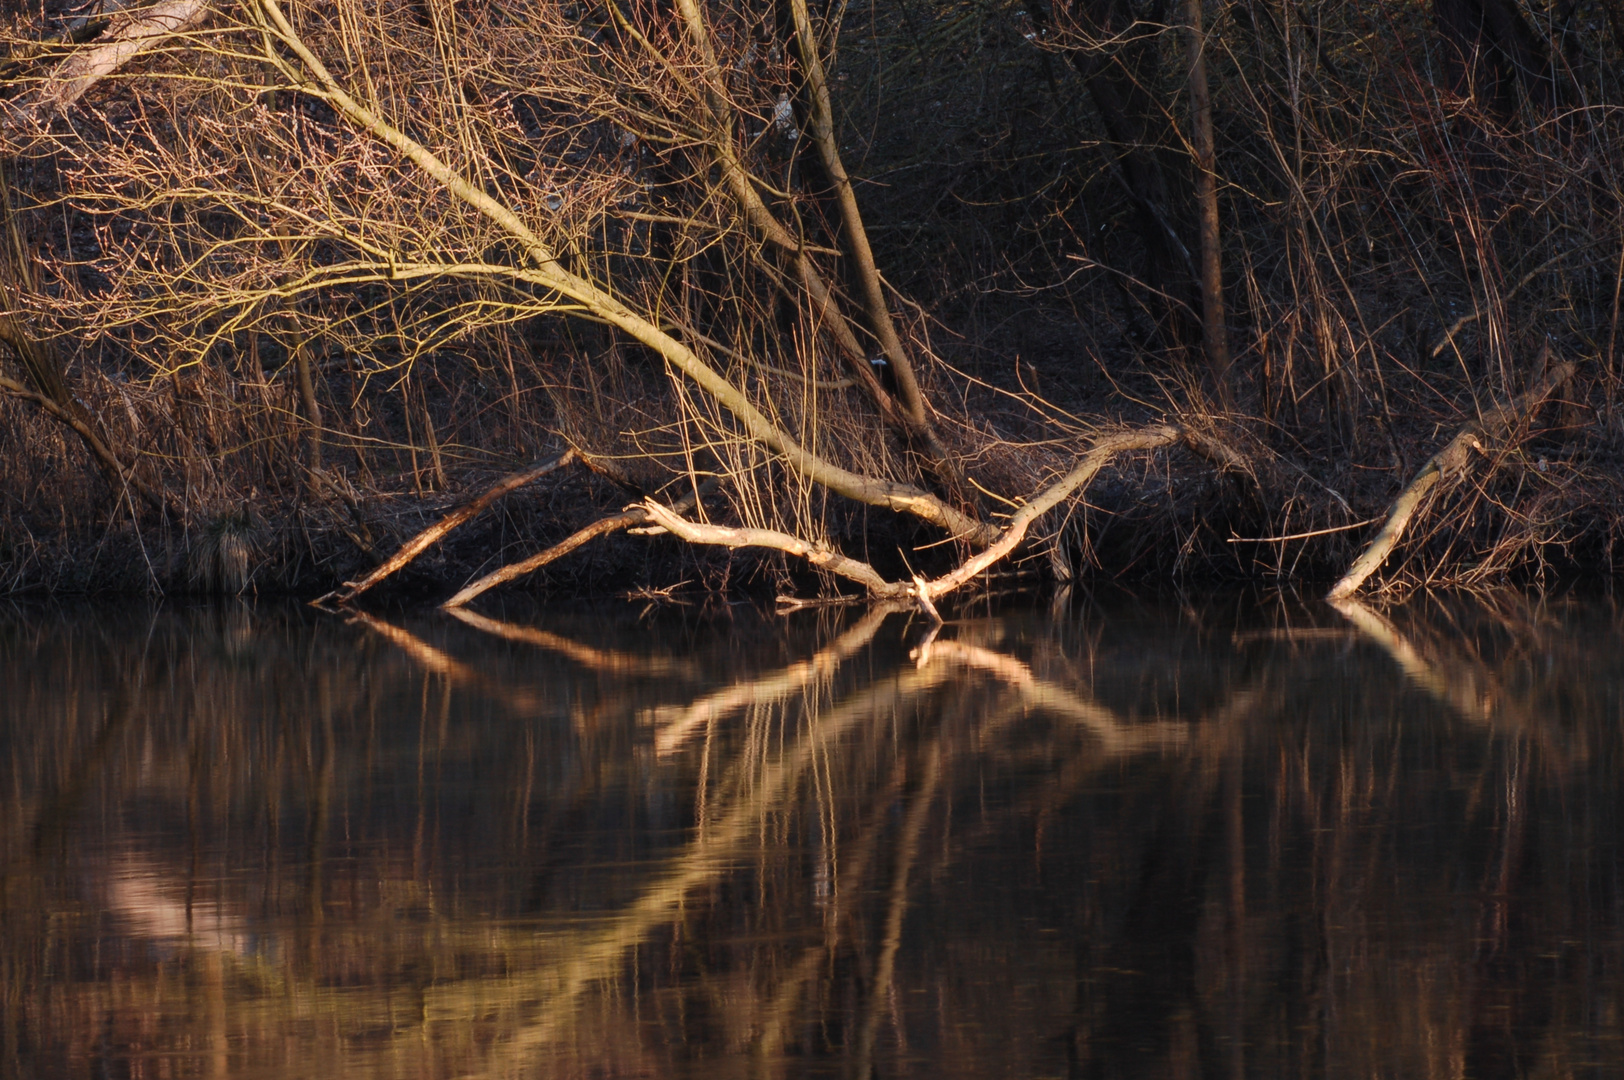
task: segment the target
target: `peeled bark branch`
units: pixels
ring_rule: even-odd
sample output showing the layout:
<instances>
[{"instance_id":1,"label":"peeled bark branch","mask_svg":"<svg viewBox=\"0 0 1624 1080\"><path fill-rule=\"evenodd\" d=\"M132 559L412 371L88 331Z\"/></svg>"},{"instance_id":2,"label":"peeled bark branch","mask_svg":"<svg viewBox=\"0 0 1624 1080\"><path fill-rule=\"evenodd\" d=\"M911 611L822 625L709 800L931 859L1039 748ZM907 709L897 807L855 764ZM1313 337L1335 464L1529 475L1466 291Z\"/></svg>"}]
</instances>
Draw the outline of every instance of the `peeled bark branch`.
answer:
<instances>
[{"instance_id":1,"label":"peeled bark branch","mask_svg":"<svg viewBox=\"0 0 1624 1080\"><path fill-rule=\"evenodd\" d=\"M38 122L46 121L69 107L100 81L118 71L132 60L202 21L209 11L208 0L166 0L151 7L115 16L104 35L93 45L65 59L46 78L23 107L22 115Z\"/></svg>"},{"instance_id":2,"label":"peeled bark branch","mask_svg":"<svg viewBox=\"0 0 1624 1080\"><path fill-rule=\"evenodd\" d=\"M526 575L568 554L593 539L626 529L650 524L651 518L643 508L635 507L619 513L602 518L577 531L558 543L519 562L504 566L465 587L440 606L448 610L460 609L478 596L496 586ZM713 479L701 485L697 493L691 492L671 507L677 513L684 513L693 508L715 485Z\"/></svg>"},{"instance_id":3,"label":"peeled bark branch","mask_svg":"<svg viewBox=\"0 0 1624 1080\"><path fill-rule=\"evenodd\" d=\"M875 599L901 599L910 595L911 586L888 582L868 564L848 557L820 542L809 541L777 530L740 527L727 527L688 521L653 500L646 500L640 507L652 522L689 543L735 548L756 547L777 550L805 559L814 566L862 584Z\"/></svg>"},{"instance_id":4,"label":"peeled bark branch","mask_svg":"<svg viewBox=\"0 0 1624 1080\"><path fill-rule=\"evenodd\" d=\"M1036 496L1013 515L998 540L943 577L916 585L917 594L931 601L958 588L1008 555L1022 542L1033 523L1064 500L1086 486L1100 470L1116 455L1127 451L1156 449L1178 443L1184 436L1183 429L1170 425L1157 425L1106 437L1089 450L1063 478Z\"/></svg>"},{"instance_id":5,"label":"peeled bark branch","mask_svg":"<svg viewBox=\"0 0 1624 1080\"><path fill-rule=\"evenodd\" d=\"M766 548L803 558L815 566L863 585L873 600L912 599L934 617L934 600L960 587L1013 552L1039 518L1084 487L1114 456L1127 451L1159 449L1187 439L1183 428L1171 425L1155 425L1103 438L1081 458L1073 469L1019 509L993 543L945 576L929 581L916 577L912 583L888 582L870 565L844 555L825 544L768 529L726 527L689 521L650 499L640 506L654 523L690 543L725 546Z\"/></svg>"},{"instance_id":6,"label":"peeled bark branch","mask_svg":"<svg viewBox=\"0 0 1624 1080\"><path fill-rule=\"evenodd\" d=\"M1430 458L1392 504L1383 528L1327 595L1327 599L1334 601L1352 596L1382 564L1399 541L1426 494L1450 474L1464 471L1469 465L1471 451L1502 439L1516 421L1532 412L1559 386L1572 376L1576 366L1571 362L1563 362L1550 370L1538 385L1511 403L1493 409L1477 421L1467 424L1445 447Z\"/></svg>"}]
</instances>

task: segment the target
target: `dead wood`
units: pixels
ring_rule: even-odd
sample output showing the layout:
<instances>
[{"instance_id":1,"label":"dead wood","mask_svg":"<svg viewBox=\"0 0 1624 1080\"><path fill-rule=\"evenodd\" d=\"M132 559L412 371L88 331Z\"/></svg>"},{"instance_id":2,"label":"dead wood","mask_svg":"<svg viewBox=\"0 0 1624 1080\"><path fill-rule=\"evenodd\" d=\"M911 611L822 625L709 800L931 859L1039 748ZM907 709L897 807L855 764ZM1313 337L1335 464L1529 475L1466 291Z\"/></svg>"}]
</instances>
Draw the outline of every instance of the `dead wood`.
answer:
<instances>
[{"instance_id":1,"label":"dead wood","mask_svg":"<svg viewBox=\"0 0 1624 1080\"><path fill-rule=\"evenodd\" d=\"M1425 495L1441 481L1466 469L1471 461L1471 451L1502 440L1517 421L1531 414L1554 390L1573 375L1576 366L1571 362L1563 362L1550 369L1537 385L1510 403L1492 409L1476 421L1467 424L1446 446L1431 457L1391 505L1383 528L1327 595L1328 600L1339 600L1352 596L1381 565L1399 541Z\"/></svg>"},{"instance_id":2,"label":"dead wood","mask_svg":"<svg viewBox=\"0 0 1624 1080\"><path fill-rule=\"evenodd\" d=\"M937 622L934 600L957 589L1015 551L1034 523L1051 509L1086 486L1113 457L1123 452L1157 449L1180 442L1186 436L1183 428L1172 425L1154 425L1104 437L1082 456L1072 470L1017 510L996 540L948 574L931 581L916 576L911 583L889 582L869 564L846 556L826 544L770 529L728 527L689 521L650 499L640 507L659 527L691 543L724 546L731 548L762 547L803 558L814 566L862 585L874 601L912 599Z\"/></svg>"},{"instance_id":3,"label":"dead wood","mask_svg":"<svg viewBox=\"0 0 1624 1080\"><path fill-rule=\"evenodd\" d=\"M729 527L688 521L673 510L646 499L639 509L654 525L690 543L738 548L754 547L776 550L801 558L818 568L862 584L873 599L900 599L911 595L911 586L886 581L870 564L846 556L824 543L805 539L778 530L747 527Z\"/></svg>"},{"instance_id":4,"label":"dead wood","mask_svg":"<svg viewBox=\"0 0 1624 1080\"><path fill-rule=\"evenodd\" d=\"M1014 551L1037 520L1064 500L1085 488L1097 473L1118 454L1138 450L1154 450L1177 443L1184 438L1184 428L1172 425L1154 425L1102 438L1092 447L1064 477L1036 496L1013 515L997 541L966 561L950 573L934 581L916 583L916 592L924 601L931 601L958 588Z\"/></svg>"},{"instance_id":5,"label":"dead wood","mask_svg":"<svg viewBox=\"0 0 1624 1080\"><path fill-rule=\"evenodd\" d=\"M404 544L395 554L358 582L345 582L342 588L333 591L312 602L316 607L330 603L346 604L404 567L451 531L479 514L499 498L552 472L575 458L575 450L569 449L549 460L503 478L475 499L454 510Z\"/></svg>"},{"instance_id":6,"label":"dead wood","mask_svg":"<svg viewBox=\"0 0 1624 1080\"><path fill-rule=\"evenodd\" d=\"M620 513L602 518L577 531L558 543L517 563L506 565L468 585L442 604L443 608L454 611L495 586L529 574L575 550L591 540L617 531L649 524L652 519L642 507L634 507ZM691 492L672 506L679 513L692 509L702 497L715 488L715 481L706 481L697 492Z\"/></svg>"},{"instance_id":7,"label":"dead wood","mask_svg":"<svg viewBox=\"0 0 1624 1080\"><path fill-rule=\"evenodd\" d=\"M210 11L208 0L166 0L135 12L121 12L108 22L105 34L92 45L67 57L48 75L19 112L20 117L43 123L68 108L100 81L116 73L133 59L198 24Z\"/></svg>"}]
</instances>

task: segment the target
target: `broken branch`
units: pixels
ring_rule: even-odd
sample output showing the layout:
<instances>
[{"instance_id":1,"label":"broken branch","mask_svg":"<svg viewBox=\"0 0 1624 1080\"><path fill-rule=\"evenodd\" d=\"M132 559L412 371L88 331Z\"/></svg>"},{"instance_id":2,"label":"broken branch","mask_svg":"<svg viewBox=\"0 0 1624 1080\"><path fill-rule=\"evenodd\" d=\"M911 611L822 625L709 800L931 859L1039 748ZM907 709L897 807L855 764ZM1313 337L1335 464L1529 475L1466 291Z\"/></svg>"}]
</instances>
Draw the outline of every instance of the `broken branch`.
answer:
<instances>
[{"instance_id":1,"label":"broken branch","mask_svg":"<svg viewBox=\"0 0 1624 1080\"><path fill-rule=\"evenodd\" d=\"M1489 411L1479 420L1468 424L1442 449L1431 457L1391 505L1383 528L1327 595L1328 600L1335 601L1352 596L1381 565L1399 541L1425 495L1449 474L1464 471L1470 460L1470 451L1503 438L1516 420L1533 412L1554 390L1572 376L1576 366L1569 360L1550 369L1539 384L1512 402Z\"/></svg>"}]
</instances>

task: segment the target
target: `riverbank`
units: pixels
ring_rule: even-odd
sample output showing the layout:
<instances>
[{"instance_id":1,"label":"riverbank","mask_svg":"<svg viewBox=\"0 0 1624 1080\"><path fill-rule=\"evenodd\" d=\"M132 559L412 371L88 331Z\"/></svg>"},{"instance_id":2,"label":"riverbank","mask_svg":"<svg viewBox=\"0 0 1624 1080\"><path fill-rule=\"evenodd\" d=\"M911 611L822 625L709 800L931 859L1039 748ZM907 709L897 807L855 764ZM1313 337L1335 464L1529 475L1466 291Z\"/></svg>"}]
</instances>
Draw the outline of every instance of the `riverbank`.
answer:
<instances>
[{"instance_id":1,"label":"riverbank","mask_svg":"<svg viewBox=\"0 0 1624 1080\"><path fill-rule=\"evenodd\" d=\"M9 60L0 130L0 592L360 595L359 584L403 560L378 586L437 602L512 567L507 587L590 595L673 590L895 600L1093 580L1268 581L1359 590L1617 575L1624 522L1624 111L1612 73L1624 63L1623 23L1538 21L1514 6L1470 26L1452 4L1329 5L1289 19L1254 5L1162 5L1157 21L1115 0L1012 14L949 0L845 10L694 8L682 21L533 0L452 34L414 15L397 25L339 6L257 0L242 10L188 1L174 23L88 23L54 0L0 25ZM469 520L401 554L461 507ZM568 467L522 479L568 452Z\"/></svg>"}]
</instances>

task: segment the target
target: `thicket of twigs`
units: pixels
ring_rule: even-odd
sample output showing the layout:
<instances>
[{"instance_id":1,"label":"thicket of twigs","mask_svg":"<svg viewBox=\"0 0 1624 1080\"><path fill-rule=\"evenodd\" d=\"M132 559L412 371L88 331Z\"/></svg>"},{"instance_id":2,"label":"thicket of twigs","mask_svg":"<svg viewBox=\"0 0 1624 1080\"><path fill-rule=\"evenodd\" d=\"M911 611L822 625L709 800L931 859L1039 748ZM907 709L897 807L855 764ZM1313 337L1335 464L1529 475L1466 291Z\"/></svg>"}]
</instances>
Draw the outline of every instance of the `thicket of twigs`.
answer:
<instances>
[{"instance_id":1,"label":"thicket of twigs","mask_svg":"<svg viewBox=\"0 0 1624 1080\"><path fill-rule=\"evenodd\" d=\"M990 569L1333 578L1372 537L1392 500L1445 444L1455 446L1375 581L1407 585L1612 567L1624 476L1617 334L1624 253L1623 16L1615 2L1526 5L1513 0L1386 4L1081 0L1041 5L889 1L854 10L783 3L214 3L176 0L147 9L29 7L9 17L0 132L6 203L0 362L0 587L323 588L365 574L420 529L514 470L572 447L580 461L503 496L417 563L446 585L528 556L592 521L775 553L766 561L702 557L698 571L716 586L747 564L804 593L806 566L880 596L940 596ZM638 584L666 586L686 575L671 538L631 536L616 550L664 560ZM579 574L603 540L545 572Z\"/></svg>"}]
</instances>

